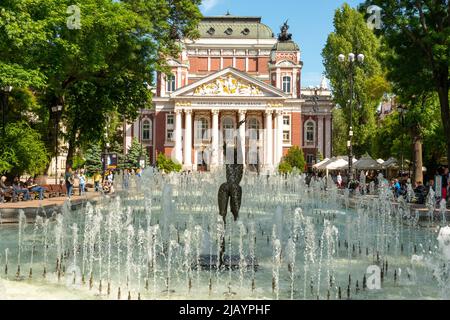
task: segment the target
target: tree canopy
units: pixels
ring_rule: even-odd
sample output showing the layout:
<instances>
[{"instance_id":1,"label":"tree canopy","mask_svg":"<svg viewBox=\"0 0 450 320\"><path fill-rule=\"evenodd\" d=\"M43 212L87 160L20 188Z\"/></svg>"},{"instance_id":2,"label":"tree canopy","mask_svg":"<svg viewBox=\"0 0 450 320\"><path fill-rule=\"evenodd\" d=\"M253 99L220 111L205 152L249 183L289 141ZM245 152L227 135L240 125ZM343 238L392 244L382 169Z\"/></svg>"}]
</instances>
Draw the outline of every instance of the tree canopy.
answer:
<instances>
[{"instance_id":1,"label":"tree canopy","mask_svg":"<svg viewBox=\"0 0 450 320\"><path fill-rule=\"evenodd\" d=\"M347 138L350 120L351 81L354 85L352 113L354 137L353 146L356 155L361 155L371 148L372 135L376 125L375 116L377 107L384 93L389 90L389 85L385 78L380 59L380 41L368 27L363 15L346 4L336 10L334 18L334 31L329 35L322 53L325 69L325 75L330 79L334 100L338 105L342 113L336 120L346 119L347 129L338 128L339 132L343 133ZM362 54L366 57L363 63L355 62L352 67L347 60L344 64L338 60L338 55L343 54L347 57L349 53ZM343 121L335 123L334 129L339 125L344 125ZM340 144L339 149L345 148Z\"/></svg>"},{"instance_id":2,"label":"tree canopy","mask_svg":"<svg viewBox=\"0 0 450 320\"><path fill-rule=\"evenodd\" d=\"M12 85L15 90L29 90L39 108L33 111L32 118L35 118L50 154L55 153L55 123L60 121L65 129L62 133L69 146L68 161L69 166L78 148L86 148L88 144L102 141L106 130L104 123L110 114L120 114L122 121L135 119L140 109L151 107L151 87L154 82L155 71L167 72L166 56L176 56L180 49L179 38L195 38L198 34L197 25L201 17L199 9L200 0L83 0L76 3L80 11L79 28L71 28L68 24L72 18L66 11L74 2L67 0L25 0L20 1L5 1L0 4L0 86ZM58 105L63 107L60 115L53 114L51 108Z\"/></svg>"},{"instance_id":3,"label":"tree canopy","mask_svg":"<svg viewBox=\"0 0 450 320\"><path fill-rule=\"evenodd\" d=\"M447 159L450 160L450 114L449 97L450 79L449 75L450 59L450 4L448 0L433 1L417 0L402 0L398 1L382 0L367 0L361 8L361 12L370 5L377 5L381 10L381 30L376 32L382 37L389 49L386 53L386 63L389 79L393 84L394 92L403 98L412 100L416 97L434 93L438 95L443 131L447 144Z\"/></svg>"}]
</instances>

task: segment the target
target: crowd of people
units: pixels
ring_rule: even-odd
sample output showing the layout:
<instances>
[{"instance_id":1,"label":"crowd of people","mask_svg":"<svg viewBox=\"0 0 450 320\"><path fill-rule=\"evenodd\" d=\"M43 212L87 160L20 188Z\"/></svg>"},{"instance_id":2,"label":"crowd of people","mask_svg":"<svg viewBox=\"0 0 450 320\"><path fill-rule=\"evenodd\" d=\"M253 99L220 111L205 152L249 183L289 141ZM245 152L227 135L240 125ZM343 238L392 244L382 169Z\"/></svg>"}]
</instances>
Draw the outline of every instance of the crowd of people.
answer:
<instances>
[{"instance_id":1,"label":"crowd of people","mask_svg":"<svg viewBox=\"0 0 450 320\"><path fill-rule=\"evenodd\" d=\"M348 174L339 172L332 173L330 177L339 189L349 189L352 193L356 192L363 195L366 194L375 193L380 183L390 188L397 199L400 195L408 201L420 204L425 204L430 188L436 193L435 201L438 203L443 199L450 203L450 175L448 167L440 167L433 177L429 178L425 185L421 180L413 183L408 175L401 175L388 181L378 170L358 171L352 181ZM325 176L325 172L313 171L308 174L306 181L309 186L310 180L316 180L321 179ZM439 177L440 187L436 183L436 177Z\"/></svg>"}]
</instances>

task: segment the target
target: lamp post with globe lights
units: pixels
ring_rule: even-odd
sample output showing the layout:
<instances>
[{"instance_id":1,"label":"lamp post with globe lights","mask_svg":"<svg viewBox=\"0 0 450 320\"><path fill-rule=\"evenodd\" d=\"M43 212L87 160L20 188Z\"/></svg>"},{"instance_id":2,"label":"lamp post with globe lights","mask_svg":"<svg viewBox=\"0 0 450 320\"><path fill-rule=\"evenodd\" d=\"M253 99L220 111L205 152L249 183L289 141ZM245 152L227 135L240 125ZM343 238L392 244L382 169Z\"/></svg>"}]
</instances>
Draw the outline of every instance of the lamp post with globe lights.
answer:
<instances>
[{"instance_id":1,"label":"lamp post with globe lights","mask_svg":"<svg viewBox=\"0 0 450 320\"><path fill-rule=\"evenodd\" d=\"M352 146L354 132L353 131L353 109L354 91L354 87L355 67L357 63L361 64L364 63L365 57L363 54L359 54L349 53L347 57L343 54L338 55L338 61L344 65L349 69L350 93L350 97L348 101L350 114L349 129L349 140L347 141L347 145L349 153L349 177L350 183L353 179L353 144Z\"/></svg>"}]
</instances>

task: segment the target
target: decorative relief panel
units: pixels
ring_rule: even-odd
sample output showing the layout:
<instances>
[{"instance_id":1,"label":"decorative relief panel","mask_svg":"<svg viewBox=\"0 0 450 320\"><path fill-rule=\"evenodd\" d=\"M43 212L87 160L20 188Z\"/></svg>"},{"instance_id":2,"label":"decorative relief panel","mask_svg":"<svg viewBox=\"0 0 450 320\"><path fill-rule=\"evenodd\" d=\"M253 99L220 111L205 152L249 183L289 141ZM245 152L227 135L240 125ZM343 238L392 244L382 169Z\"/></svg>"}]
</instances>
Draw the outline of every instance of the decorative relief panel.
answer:
<instances>
[{"instance_id":1,"label":"decorative relief panel","mask_svg":"<svg viewBox=\"0 0 450 320\"><path fill-rule=\"evenodd\" d=\"M297 60L297 54L295 53L277 53L277 59L279 60L284 59L294 61L296 62Z\"/></svg>"},{"instance_id":2,"label":"decorative relief panel","mask_svg":"<svg viewBox=\"0 0 450 320\"><path fill-rule=\"evenodd\" d=\"M217 79L213 82L208 83L203 85L199 87L194 91L194 95L199 96L218 96L216 95L225 96L264 96L264 93L257 87L251 84L246 83L239 80L230 75Z\"/></svg>"}]
</instances>

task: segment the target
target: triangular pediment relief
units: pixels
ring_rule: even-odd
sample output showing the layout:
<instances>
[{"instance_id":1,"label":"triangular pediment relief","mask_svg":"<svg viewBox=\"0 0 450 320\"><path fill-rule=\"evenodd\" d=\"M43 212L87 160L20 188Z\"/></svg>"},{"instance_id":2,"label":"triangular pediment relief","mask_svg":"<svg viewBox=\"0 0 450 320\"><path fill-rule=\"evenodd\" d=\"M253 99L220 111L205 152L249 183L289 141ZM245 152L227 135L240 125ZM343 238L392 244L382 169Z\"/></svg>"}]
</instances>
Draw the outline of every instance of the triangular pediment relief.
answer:
<instances>
[{"instance_id":1,"label":"triangular pediment relief","mask_svg":"<svg viewBox=\"0 0 450 320\"><path fill-rule=\"evenodd\" d=\"M285 98L286 97L283 92L272 86L256 79L248 75L233 68L227 68L190 85L180 89L172 94L172 97L182 96L201 97L281 97Z\"/></svg>"}]
</instances>

